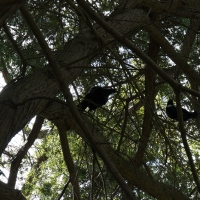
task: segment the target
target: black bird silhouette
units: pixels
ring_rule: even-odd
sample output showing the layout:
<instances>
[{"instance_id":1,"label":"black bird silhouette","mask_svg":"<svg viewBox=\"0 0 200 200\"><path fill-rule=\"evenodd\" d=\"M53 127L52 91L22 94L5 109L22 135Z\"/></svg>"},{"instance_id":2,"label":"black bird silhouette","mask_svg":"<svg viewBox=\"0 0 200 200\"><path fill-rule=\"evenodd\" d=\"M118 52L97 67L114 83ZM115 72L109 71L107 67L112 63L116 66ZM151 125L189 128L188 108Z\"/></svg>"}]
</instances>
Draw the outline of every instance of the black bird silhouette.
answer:
<instances>
[{"instance_id":1,"label":"black bird silhouette","mask_svg":"<svg viewBox=\"0 0 200 200\"><path fill-rule=\"evenodd\" d=\"M94 110L97 108L102 106L106 104L108 100L109 95L110 95L116 92L116 90L114 89L109 89L103 88L99 86L95 86L91 88L88 93L85 97L85 99L77 106L80 108L83 110L84 110L88 107L89 107L89 111Z\"/></svg>"},{"instance_id":2,"label":"black bird silhouette","mask_svg":"<svg viewBox=\"0 0 200 200\"><path fill-rule=\"evenodd\" d=\"M173 101L174 100L170 99L169 100L166 107L166 113L169 118L174 119L178 121L177 110L176 111L176 106L174 106ZM182 108L183 121L187 121L192 118L197 118L198 114L196 111L192 112L187 111L186 109Z\"/></svg>"}]
</instances>

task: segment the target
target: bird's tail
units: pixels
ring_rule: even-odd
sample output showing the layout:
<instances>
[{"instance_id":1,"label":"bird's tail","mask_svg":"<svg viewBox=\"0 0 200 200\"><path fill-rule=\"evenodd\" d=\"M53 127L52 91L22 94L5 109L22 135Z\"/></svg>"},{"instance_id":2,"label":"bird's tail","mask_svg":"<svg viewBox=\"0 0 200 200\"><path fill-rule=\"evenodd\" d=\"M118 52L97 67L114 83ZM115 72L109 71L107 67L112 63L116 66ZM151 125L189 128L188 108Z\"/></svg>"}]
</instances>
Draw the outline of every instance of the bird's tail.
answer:
<instances>
[{"instance_id":1,"label":"bird's tail","mask_svg":"<svg viewBox=\"0 0 200 200\"><path fill-rule=\"evenodd\" d=\"M191 112L191 117L193 118L197 118L198 116L198 112L194 111L195 112Z\"/></svg>"}]
</instances>

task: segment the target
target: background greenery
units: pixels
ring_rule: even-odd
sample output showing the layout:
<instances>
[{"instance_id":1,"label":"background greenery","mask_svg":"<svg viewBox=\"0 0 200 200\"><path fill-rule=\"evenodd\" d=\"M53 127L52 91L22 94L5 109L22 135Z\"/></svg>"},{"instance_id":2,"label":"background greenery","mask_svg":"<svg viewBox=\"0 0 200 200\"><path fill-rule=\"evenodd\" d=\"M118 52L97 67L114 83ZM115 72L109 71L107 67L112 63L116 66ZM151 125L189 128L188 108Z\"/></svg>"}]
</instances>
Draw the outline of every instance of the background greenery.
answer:
<instances>
[{"instance_id":1,"label":"background greenery","mask_svg":"<svg viewBox=\"0 0 200 200\"><path fill-rule=\"evenodd\" d=\"M199 120L192 120L181 126L176 122L167 118L165 111L166 104L169 98L175 98L174 88L164 80L140 57L128 47L115 40L110 44L104 44L107 47L100 50L90 59L90 65L84 66L81 74L69 85L75 104L82 100L84 96L92 86L97 85L104 87L114 87L118 92L111 96L107 104L93 112L84 112L83 116L87 117L94 126L101 127L103 137L119 155L130 162L134 166L143 170L146 175L152 179L170 186L178 190L189 198L196 199L200 198L198 187L194 179L194 173L199 177L200 162L199 157L200 151L199 130L200 124ZM62 197L64 199L78 199L73 192L73 184L69 183L70 174L63 158L63 153L60 142L57 126L45 118L42 129L48 129L48 133L38 137L33 144L19 166L16 187L22 190L23 195L28 199L57 199L67 183L67 187ZM18 9L13 17L9 19L0 31L1 51L0 69L7 83L18 80L22 77L30 75L45 68L48 63L44 53ZM72 128L67 128L67 136L70 152L78 181L81 199L125 199L124 193L107 168L104 162L92 149L90 144L86 141ZM88 28L88 24L95 28L95 23L89 14L85 13L86 19L89 23L85 23L84 18L75 11L68 1L58 0L52 1L44 0L36 1L26 1L27 8L37 24L54 55L58 55L65 43L74 39L81 32ZM186 61L189 67L199 76L199 26L199 14L194 10L189 11L195 15L190 17L184 10L182 16L170 13L166 11L154 12L150 7L140 6L148 14L153 23L179 56ZM193 78L181 68L180 64L172 60L172 56L162 48L157 40L152 38L148 32L142 27L133 31L124 37L128 39L139 48L172 78L183 86L198 91L199 82ZM0 161L2 171L10 169L12 161L17 155L22 146L27 140L32 127L32 120L18 136L19 145L9 143ZM116 7L125 3L121 1L95 1L87 2L90 7L101 17L107 20ZM181 90L181 103L186 109L200 111L198 99L190 94ZM144 189L127 181L137 199L163 199L162 195L158 198ZM194 168L192 168L181 136L184 132L182 128L184 128ZM185 47L186 39L194 41L190 47ZM57 98L64 101L63 93L58 93ZM194 31L195 35L193 40L187 32ZM16 46L9 40L9 35L16 42ZM139 149L144 149L143 153L138 156ZM156 1L165 4L169 1ZM189 9L189 5L185 5L185 10ZM99 38L99 45L104 43ZM74 5L78 6L75 0ZM184 50L189 52L184 54Z\"/></svg>"}]
</instances>

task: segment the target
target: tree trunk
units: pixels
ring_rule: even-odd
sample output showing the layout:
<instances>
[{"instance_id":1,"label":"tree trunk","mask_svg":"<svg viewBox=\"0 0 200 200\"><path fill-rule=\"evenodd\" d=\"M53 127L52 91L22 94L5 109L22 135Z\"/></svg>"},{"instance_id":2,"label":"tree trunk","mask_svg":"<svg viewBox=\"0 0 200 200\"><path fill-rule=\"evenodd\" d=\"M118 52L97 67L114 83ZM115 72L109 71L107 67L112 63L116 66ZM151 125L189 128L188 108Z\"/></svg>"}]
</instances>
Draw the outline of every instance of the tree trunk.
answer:
<instances>
[{"instance_id":1,"label":"tree trunk","mask_svg":"<svg viewBox=\"0 0 200 200\"><path fill-rule=\"evenodd\" d=\"M20 191L18 190L13 189L9 187L5 184L1 182L0 183L0 199L3 200L26 200L22 195Z\"/></svg>"},{"instance_id":2,"label":"tree trunk","mask_svg":"<svg viewBox=\"0 0 200 200\"><path fill-rule=\"evenodd\" d=\"M68 109L63 105L58 105L51 100L60 90L55 78L48 66L46 67L41 67L42 69L30 75L9 83L3 90L0 95L0 154L2 154L9 142L15 134L24 127L25 124L33 117L41 113L41 115L50 119L56 119L56 117L67 117L67 122L71 128L81 135L86 141L87 139L79 127ZM67 83L69 84L79 76L84 67L88 65L95 51L97 52L103 48L98 42L102 40L97 36L101 36L106 43L114 42L113 37L96 24L95 28L99 35L97 35L89 30L85 30L79 34L72 40L66 43L65 47L55 55ZM101 128L93 131L96 144L101 144L104 148L109 156L118 168L123 177L135 186L139 188L156 198L164 200L173 199L189 199L179 191L147 176L144 171L136 168L130 163L115 153L111 146L106 143L101 135ZM108 25L125 36L131 34L137 30L140 30L142 26L146 26L150 21L146 12L138 8L143 7L150 8L156 12L162 12L159 8L166 9L160 3L154 2L152 7L152 1L145 0L143 1L126 1L126 7L123 5L118 8L107 20ZM0 194L4 194L2 199L25 199L24 197L20 196L17 190L10 189L4 184L0 182ZM187 1L176 1L176 4L170 2L170 8L169 13L174 11L177 7L181 8L180 2L187 4ZM146 29L158 40L160 35L156 34L153 34L153 28L151 27ZM196 1L192 1L191 5L195 5ZM198 76L192 72L191 73L194 77ZM195 10L199 8L199 6L194 6ZM176 15L181 14L178 11ZM175 62L177 59L175 56Z\"/></svg>"},{"instance_id":3,"label":"tree trunk","mask_svg":"<svg viewBox=\"0 0 200 200\"><path fill-rule=\"evenodd\" d=\"M155 180L148 176L145 171L134 166L132 162L126 160L115 152L115 150L110 146L102 135L103 129L100 125L99 128L97 125L94 127L93 123L83 115L84 121L90 128L93 134L93 140L95 141L95 145L90 143L91 147L95 148L96 145L101 145L101 147L105 149L108 157L110 158L124 178L126 180L135 186L139 188L156 198L160 200L168 200L173 199L180 200L178 199L185 200L190 200L178 190L157 180ZM89 143L87 137L79 126L71 113L69 108L56 102L54 102L41 113L42 117L46 118L50 120L57 119L65 119L66 124L70 124L70 129L75 130L85 141Z\"/></svg>"},{"instance_id":4,"label":"tree trunk","mask_svg":"<svg viewBox=\"0 0 200 200\"><path fill-rule=\"evenodd\" d=\"M46 66L46 68L36 72L30 75L10 83L4 88L0 95L0 155L12 138L19 130L23 128L26 123L31 120L31 118L40 113L46 106L50 101L47 99L42 99L42 97L46 98L50 98L55 96L59 92L59 88L53 75L50 70ZM98 41L91 31L85 31L78 35L75 39L68 42L63 49L56 56L59 63L61 67L62 73L64 74L66 82L69 84L76 79L81 72L83 68L89 64L89 58L92 53L102 47L98 47ZM111 19L110 24L112 26L125 35L129 33L133 30L142 25L139 21L143 21L146 17L145 13L141 10L136 9L135 11L130 10L130 12L122 13ZM103 30L97 26L98 33L107 41L105 42L109 42L114 39ZM81 58L85 58L80 61L76 61ZM117 22L119 18L122 22Z\"/></svg>"}]
</instances>

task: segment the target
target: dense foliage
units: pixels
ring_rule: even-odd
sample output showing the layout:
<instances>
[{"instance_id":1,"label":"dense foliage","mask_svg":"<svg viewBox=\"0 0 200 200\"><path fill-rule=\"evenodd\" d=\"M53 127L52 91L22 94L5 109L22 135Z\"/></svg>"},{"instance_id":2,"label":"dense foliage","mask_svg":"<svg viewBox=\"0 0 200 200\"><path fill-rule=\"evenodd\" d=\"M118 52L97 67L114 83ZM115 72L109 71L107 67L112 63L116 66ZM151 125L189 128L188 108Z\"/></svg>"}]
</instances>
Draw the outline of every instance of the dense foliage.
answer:
<instances>
[{"instance_id":1,"label":"dense foliage","mask_svg":"<svg viewBox=\"0 0 200 200\"><path fill-rule=\"evenodd\" d=\"M114 21L127 25L127 33L122 32L124 40L118 39L113 32L113 38L108 41L104 34L102 26L79 1L48 0L26 1L26 7L40 30L48 45L61 67L69 71L73 68L81 69L78 75L68 84L76 106L93 85L117 89L116 93L110 96L108 103L95 111L80 113L84 121L90 124L91 131L98 129L105 143L96 145L109 145L115 154L126 161L123 166L121 162L115 165L121 174L137 199L166 199L159 188L156 192L155 187L169 187L189 199L200 199L200 184L199 180L200 158L199 119L194 120L184 123L181 119L177 122L167 118L165 111L166 104L169 98L173 98L177 105L181 104L185 109L200 112L198 88L200 84L199 65L199 31L200 25L199 16L200 10L192 4L179 4L175 5L169 1L155 1L155 5L146 0L129 2L121 1L88 1L87 5L106 22ZM60 195L65 199L125 199L126 192L110 171L108 165L88 139L85 132L81 133L75 127L80 124L73 125L68 117L66 126L52 118L45 119L39 134L21 161L18 169L18 177L11 186L21 190L23 195L28 199L58 199ZM8 87L12 84L18 84L25 76L29 82L33 74L47 70L52 71L45 53L19 9L6 23L1 29L1 55L0 68ZM0 169L7 174L13 170L11 166L13 162L23 150L23 146L29 141L30 134L35 119L27 118L27 122L14 138L15 142L11 141L1 155ZM66 57L66 61L59 60L67 44L76 40L81 33L84 37L82 43L94 43L98 47L88 55L82 55L76 60ZM129 10L144 12L153 28L142 22L135 28L129 30L125 17L120 22L121 12L129 18ZM132 170L139 171L153 183L148 186L137 183L137 179L146 180L138 175L133 181L131 171L127 172L127 162ZM46 97L49 102L57 102L67 107L67 102L61 90L57 90L54 96L50 95ZM52 103L48 103L38 112L33 111L34 115L45 117L43 111ZM89 63L81 65L71 65L85 58L89 59ZM170 199L179 199L168 189L165 195ZM64 130L68 146L62 145L62 132ZM131 47L129 43L140 49L144 56L140 54ZM64 156L64 149L68 154L68 165ZM22 83L22 92L29 89ZM43 88L38 79L38 89ZM130 173L130 178L124 177L126 173ZM27 103L25 102L19 102L21 107ZM6 178L2 176L2 181L6 183ZM42 97L35 94L34 99ZM162 71L156 70L155 65ZM113 160L110 154L108 159ZM149 57L153 63L148 62ZM77 190L75 182L79 185ZM162 4L163 10L159 9ZM91 33L89 37L87 31Z\"/></svg>"}]
</instances>

